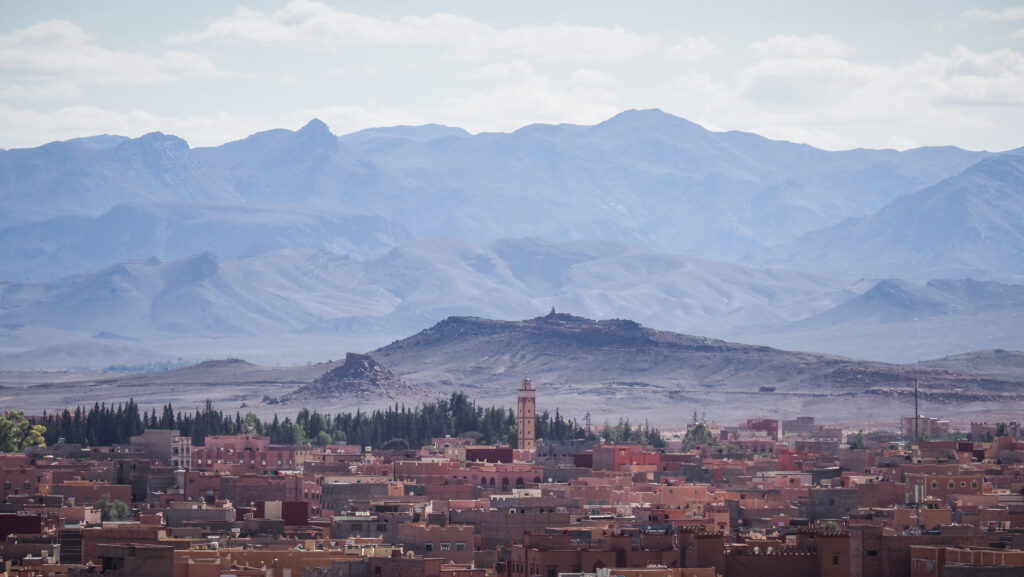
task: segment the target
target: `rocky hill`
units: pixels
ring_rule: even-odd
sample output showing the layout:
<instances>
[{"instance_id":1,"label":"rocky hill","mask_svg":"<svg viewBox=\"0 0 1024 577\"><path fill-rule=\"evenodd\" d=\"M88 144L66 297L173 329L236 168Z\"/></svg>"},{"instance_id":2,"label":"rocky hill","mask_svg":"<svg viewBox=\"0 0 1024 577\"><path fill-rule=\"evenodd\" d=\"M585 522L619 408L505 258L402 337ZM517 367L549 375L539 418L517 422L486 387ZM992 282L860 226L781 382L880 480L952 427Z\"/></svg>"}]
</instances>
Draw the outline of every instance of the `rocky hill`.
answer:
<instances>
[{"instance_id":1,"label":"rocky hill","mask_svg":"<svg viewBox=\"0 0 1024 577\"><path fill-rule=\"evenodd\" d=\"M1024 375L1019 371L1020 353L977 354L981 360L955 359L916 365L865 362L837 356L775 349L651 329L629 320L594 320L555 312L524 321L501 321L470 317L450 317L423 331L366 354L349 353L344 361L293 367L262 367L237 360L215 361L157 373L56 381L22 387L11 384L2 391L7 403L30 411L131 397L144 406L168 403L189 408L210 399L222 410L254 411L264 415L293 412L303 407L329 412L392 406L397 402L410 406L460 390L481 404L514 406L515 391L524 375L530 377L537 388L540 407L580 417L589 412L598 420L638 414L666 426L699 409L720 420L760 414L789 418L810 413L824 420L893 421L913 410L909 395L915 379L919 380L926 414L940 414L951 419L1010 418L1024 399Z\"/></svg>"},{"instance_id":2,"label":"rocky hill","mask_svg":"<svg viewBox=\"0 0 1024 577\"><path fill-rule=\"evenodd\" d=\"M925 398L941 403L950 400L995 402L1019 398L1023 389L1021 381L940 368L857 361L836 356L747 345L650 329L628 320L597 321L554 312L543 317L512 322L455 316L415 335L374 351L373 355L411 381L439 391L464 390L477 397L513 398L516 380L528 374L557 406L606 411L625 402L659 415L672 411L672 406L700 403L727 405L732 410L758 411L774 406L802 407L802 400L843 399L844 405L863 403L867 408L880 397L902 398L918 378ZM773 393L762 393L761 386L774 387Z\"/></svg>"},{"instance_id":3,"label":"rocky hill","mask_svg":"<svg viewBox=\"0 0 1024 577\"><path fill-rule=\"evenodd\" d=\"M977 351L947 356L942 358L920 362L919 365L931 368L938 368L1002 379L1024 382L1024 352L996 349Z\"/></svg>"},{"instance_id":4,"label":"rocky hill","mask_svg":"<svg viewBox=\"0 0 1024 577\"><path fill-rule=\"evenodd\" d=\"M286 403L299 402L316 403L329 399L343 398L349 401L375 401L383 398L405 402L411 402L425 398L427 394L423 388L408 383L379 363L370 355L349 352L342 365L332 368L308 384L281 398L280 402Z\"/></svg>"}]
</instances>

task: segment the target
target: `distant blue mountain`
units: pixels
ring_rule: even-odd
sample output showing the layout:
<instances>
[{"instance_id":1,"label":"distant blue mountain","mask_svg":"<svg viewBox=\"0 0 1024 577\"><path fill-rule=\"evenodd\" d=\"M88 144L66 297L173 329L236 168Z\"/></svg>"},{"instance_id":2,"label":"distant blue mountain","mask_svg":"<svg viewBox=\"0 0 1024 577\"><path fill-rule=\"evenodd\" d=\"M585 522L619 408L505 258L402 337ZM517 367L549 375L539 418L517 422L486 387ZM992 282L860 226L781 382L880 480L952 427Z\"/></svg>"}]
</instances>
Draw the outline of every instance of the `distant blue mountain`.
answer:
<instances>
[{"instance_id":1,"label":"distant blue mountain","mask_svg":"<svg viewBox=\"0 0 1024 577\"><path fill-rule=\"evenodd\" d=\"M373 128L363 130L340 136L339 140L342 144L351 145L358 145L374 139L405 139L420 142L425 142L441 138L470 136L469 132L461 128L447 126L435 124L428 124L419 126L400 126Z\"/></svg>"},{"instance_id":2,"label":"distant blue mountain","mask_svg":"<svg viewBox=\"0 0 1024 577\"><path fill-rule=\"evenodd\" d=\"M217 147L190 149L183 140L157 133L130 140L103 137L0 152L0 227L69 215L97 216L123 203L275 204L319 207L384 217L416 236L452 236L477 243L505 237L540 236L557 240L597 239L636 242L658 250L729 261L758 249L794 240L801 234L875 211L894 199L958 173L989 154L949 148L831 152L739 132L716 133L658 110L628 111L595 126L532 125L513 132L470 135L457 128L435 126L377 128L337 138L322 121L313 120L298 131L275 129Z\"/></svg>"},{"instance_id":3,"label":"distant blue mountain","mask_svg":"<svg viewBox=\"0 0 1024 577\"><path fill-rule=\"evenodd\" d=\"M104 134L102 135L91 136L72 139L65 141L66 143L85 148L97 150L112 148L131 138L125 136Z\"/></svg>"},{"instance_id":4,"label":"distant blue mountain","mask_svg":"<svg viewBox=\"0 0 1024 577\"><path fill-rule=\"evenodd\" d=\"M279 338L366 333L400 336L456 314L502 319L528 318L555 308L594 318L628 318L658 328L803 348L825 346L832 352L918 358L961 351L983 338L985 348L1013 348L1020 342L1017 293L1024 271L1024 150L998 154L947 147L832 152L740 132L716 132L657 110L631 110L593 126L533 124L510 133L475 133L438 125L376 128L338 137L318 119L297 130L275 129L216 147L191 148L181 138L156 132L134 139L105 135L0 152L0 349L35 348L44 359L52 347L108 334L133 339L240 338L275 344ZM860 341L831 330L856 327ZM928 324L931 341L916 336L922 322ZM919 346L901 353L909 334ZM966 277L1003 283L975 284Z\"/></svg>"},{"instance_id":5,"label":"distant blue mountain","mask_svg":"<svg viewBox=\"0 0 1024 577\"><path fill-rule=\"evenodd\" d=\"M240 202L242 198L228 189L195 160L186 142L179 138L156 132L134 139L123 140L112 146L97 147L81 145L80 141L56 142L32 149L19 149L0 152L0 227L68 215L96 216L119 204L130 202L193 202L197 203Z\"/></svg>"},{"instance_id":6,"label":"distant blue mountain","mask_svg":"<svg viewBox=\"0 0 1024 577\"><path fill-rule=\"evenodd\" d=\"M180 204L122 204L96 216L66 216L0 229L0 279L11 280L43 279L88 272L120 262L151 257L174 259L208 251L227 259L247 258L279 249L300 248L331 250L362 258L377 256L411 238L408 231L382 217L354 214L334 209L248 204L234 205Z\"/></svg>"},{"instance_id":7,"label":"distant blue mountain","mask_svg":"<svg viewBox=\"0 0 1024 577\"><path fill-rule=\"evenodd\" d=\"M285 249L231 261L205 252L174 260L138 259L90 272L52 280L0 283L0 328L38 327L94 334L106 332L132 337L187 334L197 337L248 335L264 337L369 329L405 334L454 314L511 319L545 312L553 306L594 316L634 318L665 328L683 327L703 333L718 325L795 321L811 310L821 311L850 297L851 293L823 277L792 271L764 270L654 253L638 246L597 240L558 243L536 238L502 240L487 247L449 238L415 239L376 257L361 261L327 250Z\"/></svg>"},{"instance_id":8,"label":"distant blue mountain","mask_svg":"<svg viewBox=\"0 0 1024 577\"><path fill-rule=\"evenodd\" d=\"M916 192L899 197L875 213L811 232L792 242L750 257L747 261L851 275L872 276L896 276L918 280L933 278L1001 278L1024 279L1024 155L1004 154L984 159L955 176Z\"/></svg>"}]
</instances>

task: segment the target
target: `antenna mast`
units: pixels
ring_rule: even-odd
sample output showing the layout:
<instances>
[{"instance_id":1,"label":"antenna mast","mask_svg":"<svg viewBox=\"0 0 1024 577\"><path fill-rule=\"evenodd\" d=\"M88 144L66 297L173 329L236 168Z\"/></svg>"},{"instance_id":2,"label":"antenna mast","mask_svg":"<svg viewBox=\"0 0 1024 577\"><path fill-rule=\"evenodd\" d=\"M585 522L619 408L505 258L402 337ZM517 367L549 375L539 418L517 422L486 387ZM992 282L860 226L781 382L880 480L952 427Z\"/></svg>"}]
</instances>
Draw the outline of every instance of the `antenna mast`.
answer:
<instances>
[{"instance_id":1,"label":"antenna mast","mask_svg":"<svg viewBox=\"0 0 1024 577\"><path fill-rule=\"evenodd\" d=\"M915 403L914 424L914 437L913 441L917 441L919 438L919 397L918 380L919 379L915 378L914 385L914 399Z\"/></svg>"}]
</instances>

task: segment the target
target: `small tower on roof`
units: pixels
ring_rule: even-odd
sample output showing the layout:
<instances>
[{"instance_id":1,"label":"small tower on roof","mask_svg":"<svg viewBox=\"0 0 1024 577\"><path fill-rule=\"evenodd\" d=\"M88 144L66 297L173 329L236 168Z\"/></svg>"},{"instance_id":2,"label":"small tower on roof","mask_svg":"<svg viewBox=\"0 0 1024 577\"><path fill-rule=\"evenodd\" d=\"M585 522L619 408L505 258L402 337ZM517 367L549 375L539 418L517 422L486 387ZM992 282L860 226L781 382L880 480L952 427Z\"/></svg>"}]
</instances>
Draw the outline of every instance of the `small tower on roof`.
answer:
<instances>
[{"instance_id":1,"label":"small tower on roof","mask_svg":"<svg viewBox=\"0 0 1024 577\"><path fill-rule=\"evenodd\" d=\"M531 381L528 377L523 379L521 388L518 389L517 420L518 429L517 448L521 450L536 451L535 427L536 413L535 394L536 390L531 386Z\"/></svg>"}]
</instances>

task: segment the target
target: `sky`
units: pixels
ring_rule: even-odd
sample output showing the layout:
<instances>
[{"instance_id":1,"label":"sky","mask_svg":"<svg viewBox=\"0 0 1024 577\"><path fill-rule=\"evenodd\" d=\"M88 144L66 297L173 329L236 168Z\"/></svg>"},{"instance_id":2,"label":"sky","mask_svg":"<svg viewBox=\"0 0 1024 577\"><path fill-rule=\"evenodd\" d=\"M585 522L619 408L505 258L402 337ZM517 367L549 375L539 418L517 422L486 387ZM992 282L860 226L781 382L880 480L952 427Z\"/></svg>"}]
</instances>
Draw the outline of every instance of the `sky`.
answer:
<instances>
[{"instance_id":1,"label":"sky","mask_svg":"<svg viewBox=\"0 0 1024 577\"><path fill-rule=\"evenodd\" d=\"M155 130L180 136L194 146L214 146L272 128L297 129L316 116L339 135L371 127L435 123L461 127L472 132L509 132L532 123L596 124L630 108L657 108L715 130L740 130L829 149L954 145L968 149L999 151L1024 146L1024 3L991 1L709 2L678 0L635 2L495 2L265 1L261 0L148 2L107 0L101 2L0 0L0 148L34 147L51 141L104 133L135 137Z\"/></svg>"}]
</instances>

